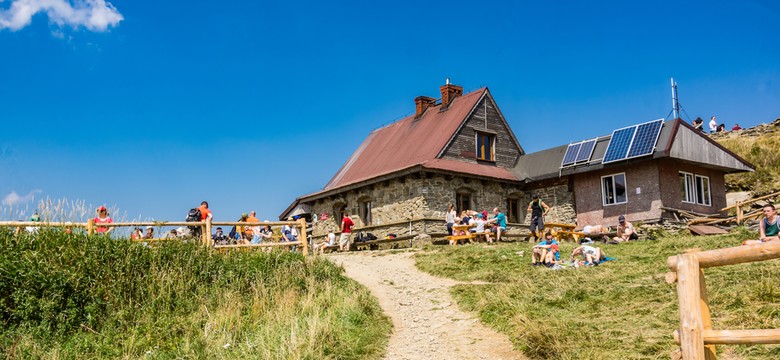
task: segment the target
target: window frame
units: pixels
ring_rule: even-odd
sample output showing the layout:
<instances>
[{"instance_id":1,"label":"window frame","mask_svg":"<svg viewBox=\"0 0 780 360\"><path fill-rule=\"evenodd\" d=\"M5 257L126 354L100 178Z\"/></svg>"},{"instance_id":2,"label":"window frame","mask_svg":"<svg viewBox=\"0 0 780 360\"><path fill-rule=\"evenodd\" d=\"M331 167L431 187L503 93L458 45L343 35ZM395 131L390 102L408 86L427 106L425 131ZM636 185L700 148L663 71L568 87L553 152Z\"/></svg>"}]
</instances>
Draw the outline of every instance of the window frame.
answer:
<instances>
[{"instance_id":1,"label":"window frame","mask_svg":"<svg viewBox=\"0 0 780 360\"><path fill-rule=\"evenodd\" d=\"M622 173L617 173L603 176L602 175L600 179L600 183L602 198L602 205L605 206L620 205L627 204L629 200L628 197L628 189L626 173L624 172ZM616 186L615 177L622 175L623 179L624 193L625 200L621 202L617 202L617 188ZM611 178L612 192L613 192L614 202L610 203L607 202L607 191L604 180L607 178Z\"/></svg>"},{"instance_id":2,"label":"window frame","mask_svg":"<svg viewBox=\"0 0 780 360\"><path fill-rule=\"evenodd\" d=\"M358 204L358 209L359 215L364 226L370 226L372 223L372 216L371 211L372 213L373 205L371 199L367 198L359 201Z\"/></svg>"},{"instance_id":3,"label":"window frame","mask_svg":"<svg viewBox=\"0 0 780 360\"><path fill-rule=\"evenodd\" d=\"M507 223L522 223L521 219L522 215L521 207L520 198L514 197L507 197L506 202L506 212L505 214L507 218Z\"/></svg>"},{"instance_id":4,"label":"window frame","mask_svg":"<svg viewBox=\"0 0 780 360\"><path fill-rule=\"evenodd\" d=\"M706 206L712 206L711 181L709 176L695 174L690 172L678 171L682 179L681 188L685 190L685 194L681 194L681 202L688 204Z\"/></svg>"},{"instance_id":5,"label":"window frame","mask_svg":"<svg viewBox=\"0 0 780 360\"><path fill-rule=\"evenodd\" d=\"M475 131L475 156L477 160L495 162L495 151L496 135L491 133L479 131ZM483 136L489 140L490 144L488 151L489 158L485 158L485 154L480 151L480 141Z\"/></svg>"},{"instance_id":6,"label":"window frame","mask_svg":"<svg viewBox=\"0 0 780 360\"><path fill-rule=\"evenodd\" d=\"M456 199L455 203L456 207L456 210L459 216L462 211L471 209L472 198L472 194L470 192L462 191L458 191L456 194ZM465 207L462 207L464 198L467 203Z\"/></svg>"}]
</instances>

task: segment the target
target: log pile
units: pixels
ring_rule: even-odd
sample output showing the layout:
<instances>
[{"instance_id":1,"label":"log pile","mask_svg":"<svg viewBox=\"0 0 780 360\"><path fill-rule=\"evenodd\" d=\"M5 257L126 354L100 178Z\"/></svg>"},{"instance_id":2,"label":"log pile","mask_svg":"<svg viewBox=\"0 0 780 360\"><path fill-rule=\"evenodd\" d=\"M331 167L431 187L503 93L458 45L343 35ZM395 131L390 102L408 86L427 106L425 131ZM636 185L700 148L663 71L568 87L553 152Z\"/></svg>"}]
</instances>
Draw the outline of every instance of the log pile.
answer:
<instances>
[{"instance_id":1,"label":"log pile","mask_svg":"<svg viewBox=\"0 0 780 360\"><path fill-rule=\"evenodd\" d=\"M766 200L771 200L780 199L780 192L779 192L755 198L745 201L737 201L736 204L720 209L719 213L711 214L706 214L697 212L666 207L661 207L661 209L670 213L679 221L686 222L688 226L705 225L711 226L726 227L733 225L742 225L749 221L754 222L758 221L762 216L762 209L765 204L770 203ZM721 214L728 211L728 215Z\"/></svg>"}]
</instances>

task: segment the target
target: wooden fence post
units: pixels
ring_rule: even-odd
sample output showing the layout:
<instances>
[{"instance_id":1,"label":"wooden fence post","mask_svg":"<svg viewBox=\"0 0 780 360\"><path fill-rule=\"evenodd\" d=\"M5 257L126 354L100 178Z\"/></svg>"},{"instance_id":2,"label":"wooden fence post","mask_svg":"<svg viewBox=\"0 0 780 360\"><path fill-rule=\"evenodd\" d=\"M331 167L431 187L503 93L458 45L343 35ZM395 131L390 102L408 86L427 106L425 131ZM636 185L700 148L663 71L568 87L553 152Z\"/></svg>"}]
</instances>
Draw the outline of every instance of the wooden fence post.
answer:
<instances>
[{"instance_id":1,"label":"wooden fence post","mask_svg":"<svg viewBox=\"0 0 780 360\"><path fill-rule=\"evenodd\" d=\"M700 300L701 305L702 325L703 333L707 330L712 330L712 323L710 310L708 300L707 290L703 271L700 267L699 270ZM716 360L717 356L715 344L709 344L704 346L704 356L705 360Z\"/></svg>"},{"instance_id":2,"label":"wooden fence post","mask_svg":"<svg viewBox=\"0 0 780 360\"><path fill-rule=\"evenodd\" d=\"M680 342L683 358L683 360L705 360L703 332L702 306L700 269L698 261L695 253L688 253L677 256L678 293L680 320Z\"/></svg>"},{"instance_id":3,"label":"wooden fence post","mask_svg":"<svg viewBox=\"0 0 780 360\"><path fill-rule=\"evenodd\" d=\"M87 224L87 230L89 236L94 235L94 219L88 219Z\"/></svg>"},{"instance_id":4,"label":"wooden fence post","mask_svg":"<svg viewBox=\"0 0 780 360\"><path fill-rule=\"evenodd\" d=\"M203 232L203 242L205 246L210 247L211 247L211 230L212 226L211 223L211 218L207 218L203 226L204 231Z\"/></svg>"},{"instance_id":5,"label":"wooden fence post","mask_svg":"<svg viewBox=\"0 0 780 360\"><path fill-rule=\"evenodd\" d=\"M299 224L301 231L299 231L299 237L303 244L302 243L303 249L303 253L304 257L308 256L308 241L306 227L306 221L302 216L299 220Z\"/></svg>"},{"instance_id":6,"label":"wooden fence post","mask_svg":"<svg viewBox=\"0 0 780 360\"><path fill-rule=\"evenodd\" d=\"M743 220L743 214L742 203L741 201L737 201L736 204L736 220L737 224L741 224Z\"/></svg>"}]
</instances>

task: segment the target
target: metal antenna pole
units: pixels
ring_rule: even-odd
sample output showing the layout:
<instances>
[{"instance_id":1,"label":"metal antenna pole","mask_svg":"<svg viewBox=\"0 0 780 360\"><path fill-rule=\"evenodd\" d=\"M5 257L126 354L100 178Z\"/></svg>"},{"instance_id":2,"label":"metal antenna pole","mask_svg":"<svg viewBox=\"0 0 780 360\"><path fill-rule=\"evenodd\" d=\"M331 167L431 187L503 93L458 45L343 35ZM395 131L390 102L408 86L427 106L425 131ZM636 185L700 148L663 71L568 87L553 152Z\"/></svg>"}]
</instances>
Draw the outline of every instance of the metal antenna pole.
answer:
<instances>
[{"instance_id":1,"label":"metal antenna pole","mask_svg":"<svg viewBox=\"0 0 780 360\"><path fill-rule=\"evenodd\" d=\"M680 107L678 99L677 86L677 85L673 78L671 78L672 95L673 107L673 118L675 119L679 118L680 114Z\"/></svg>"}]
</instances>

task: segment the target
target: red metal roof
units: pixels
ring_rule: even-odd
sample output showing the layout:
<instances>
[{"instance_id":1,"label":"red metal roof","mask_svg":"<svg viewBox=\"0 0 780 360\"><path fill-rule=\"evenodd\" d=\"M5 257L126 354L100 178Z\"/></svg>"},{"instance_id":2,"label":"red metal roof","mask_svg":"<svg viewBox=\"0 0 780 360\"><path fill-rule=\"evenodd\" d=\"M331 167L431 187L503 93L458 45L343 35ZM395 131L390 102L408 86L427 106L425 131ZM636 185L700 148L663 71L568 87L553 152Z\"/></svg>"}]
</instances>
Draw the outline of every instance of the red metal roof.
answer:
<instances>
[{"instance_id":1,"label":"red metal roof","mask_svg":"<svg viewBox=\"0 0 780 360\"><path fill-rule=\"evenodd\" d=\"M449 160L437 159L437 155L446 145L480 99L488 89L481 89L455 98L446 111L440 111L441 105L428 108L421 118L417 119L412 115L394 123L371 132L363 142L325 187L323 191L331 190L418 165L434 169L440 169L504 179L516 180L515 176L505 169L492 166Z\"/></svg>"}]
</instances>

